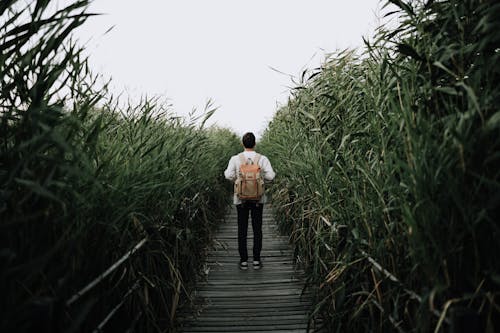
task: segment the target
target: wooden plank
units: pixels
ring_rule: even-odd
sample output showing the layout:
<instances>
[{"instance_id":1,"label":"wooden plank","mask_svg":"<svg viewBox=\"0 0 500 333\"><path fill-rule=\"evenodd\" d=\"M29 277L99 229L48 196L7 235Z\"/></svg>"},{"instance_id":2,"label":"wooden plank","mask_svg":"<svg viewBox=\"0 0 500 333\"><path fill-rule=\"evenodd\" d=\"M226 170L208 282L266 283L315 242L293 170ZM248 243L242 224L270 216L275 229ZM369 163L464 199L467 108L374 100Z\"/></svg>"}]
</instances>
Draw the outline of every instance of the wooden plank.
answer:
<instances>
[{"instance_id":1,"label":"wooden plank","mask_svg":"<svg viewBox=\"0 0 500 333\"><path fill-rule=\"evenodd\" d=\"M216 327L214 328L208 328L206 329L202 327L196 327L194 328L185 328L183 332L188 333L192 333L190 332L196 333L194 332L199 333L203 332L207 333L216 332L252 332L251 330L245 329L237 331L238 330L233 330L232 328L226 329ZM277 328L270 330L262 330L262 329L256 332L263 333L306 333L308 329L304 328L286 328L286 327L281 329Z\"/></svg>"},{"instance_id":2,"label":"wooden plank","mask_svg":"<svg viewBox=\"0 0 500 333\"><path fill-rule=\"evenodd\" d=\"M202 323L198 321L195 325L185 327L191 330L198 327L208 332L258 332L263 330L305 329L307 328L307 321L298 323L299 322L260 322L262 325L258 325L259 321L254 319L245 320L243 319L236 320L234 317L224 321L211 323L207 322Z\"/></svg>"},{"instance_id":3,"label":"wooden plank","mask_svg":"<svg viewBox=\"0 0 500 333\"><path fill-rule=\"evenodd\" d=\"M231 285L227 285L224 280L222 281L212 280L205 282L204 285L211 286L217 286L219 285L225 287L234 287L252 285L249 281L253 281L251 278L245 281L240 279L228 279L225 281L231 281ZM278 284L295 283L300 281L299 279L291 277L278 277L273 279L268 278L264 279L267 284ZM263 283L255 280L254 284L260 285Z\"/></svg>"},{"instance_id":4,"label":"wooden plank","mask_svg":"<svg viewBox=\"0 0 500 333\"><path fill-rule=\"evenodd\" d=\"M289 329L284 328L286 329L276 329L268 331L269 330L260 330L259 333L304 333L308 331L304 328L292 329L289 328ZM195 328L191 329L187 329L183 332L189 333L190 332L214 332L216 331L209 331L205 330L202 328Z\"/></svg>"},{"instance_id":5,"label":"wooden plank","mask_svg":"<svg viewBox=\"0 0 500 333\"><path fill-rule=\"evenodd\" d=\"M270 292L274 290L289 290L292 288L297 289L301 288L299 284L291 283L282 283L278 284L274 283L269 283L260 283L250 284L246 286L242 285L232 285L230 284L226 285L218 284L220 285L207 284L199 287L197 291L219 291L237 292L241 291L250 292L257 292L261 291L266 292L266 291Z\"/></svg>"},{"instance_id":6,"label":"wooden plank","mask_svg":"<svg viewBox=\"0 0 500 333\"><path fill-rule=\"evenodd\" d=\"M310 302L305 300L301 302L293 302L289 299L267 299L263 302L248 302L243 304L239 303L237 308L234 302L229 300L225 301L220 300L216 302L210 301L211 302L199 300L195 302L198 304L200 309L207 312L211 309L243 309L247 311L251 311L257 308L288 308L292 307L293 308L310 309Z\"/></svg>"},{"instance_id":7,"label":"wooden plank","mask_svg":"<svg viewBox=\"0 0 500 333\"><path fill-rule=\"evenodd\" d=\"M275 306L271 307L257 307L253 309L243 308L232 308L228 306L224 307L220 306L212 306L203 310L207 315L215 313L215 315L233 316L238 316L248 314L256 316L259 315L272 315L281 314L285 315L298 314L303 314L308 313L309 309L306 304L301 306L293 305L284 305L279 307ZM181 314L185 317L196 318L196 315L189 312Z\"/></svg>"},{"instance_id":8,"label":"wooden plank","mask_svg":"<svg viewBox=\"0 0 500 333\"><path fill-rule=\"evenodd\" d=\"M275 332L280 331L288 332L293 331L306 332L307 324L298 325L296 324L286 324L276 325L270 324L265 327L255 326L251 324L243 326L236 323L231 326L205 326L207 327L199 326L197 330L196 327L192 327L186 328L184 332L259 332L268 331ZM233 322L235 321L233 318Z\"/></svg>"}]
</instances>

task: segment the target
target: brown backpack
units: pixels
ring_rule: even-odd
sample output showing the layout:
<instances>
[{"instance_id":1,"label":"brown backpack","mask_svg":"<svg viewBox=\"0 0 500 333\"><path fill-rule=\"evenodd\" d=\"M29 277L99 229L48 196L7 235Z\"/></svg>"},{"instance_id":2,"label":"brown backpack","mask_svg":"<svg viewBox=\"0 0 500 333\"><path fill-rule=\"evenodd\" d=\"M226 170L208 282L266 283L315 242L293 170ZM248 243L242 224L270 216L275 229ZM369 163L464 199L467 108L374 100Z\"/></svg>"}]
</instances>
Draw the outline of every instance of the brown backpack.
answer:
<instances>
[{"instance_id":1,"label":"brown backpack","mask_svg":"<svg viewBox=\"0 0 500 333\"><path fill-rule=\"evenodd\" d=\"M240 200L245 201L259 201L264 193L264 181L262 177L260 167L258 163L260 159L261 155L257 153L253 160L249 159L246 160L244 154L242 153L238 155L240 159L240 169L238 173L238 176L235 182L235 192Z\"/></svg>"}]
</instances>

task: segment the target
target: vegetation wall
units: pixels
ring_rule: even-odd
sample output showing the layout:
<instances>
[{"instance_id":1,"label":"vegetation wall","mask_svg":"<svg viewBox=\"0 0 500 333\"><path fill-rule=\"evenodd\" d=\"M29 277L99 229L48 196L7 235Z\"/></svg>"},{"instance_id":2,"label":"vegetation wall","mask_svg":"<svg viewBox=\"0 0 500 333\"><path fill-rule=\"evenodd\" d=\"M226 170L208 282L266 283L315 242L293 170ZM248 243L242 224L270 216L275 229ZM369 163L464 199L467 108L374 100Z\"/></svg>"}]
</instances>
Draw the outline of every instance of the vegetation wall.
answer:
<instances>
[{"instance_id":1,"label":"vegetation wall","mask_svg":"<svg viewBox=\"0 0 500 333\"><path fill-rule=\"evenodd\" d=\"M499 330L500 252L500 177L500 114L499 21L500 5L495 1L387 1L397 5L397 27L380 27L372 40L367 40L362 50L337 52L329 56L320 68L305 72L286 105L279 109L265 133L260 146L273 163L278 175L273 190L273 201L282 230L289 233L299 261L304 264L308 273L308 287L315 292L317 302L312 314L322 316L329 332L374 331L412 331L493 332Z\"/></svg>"},{"instance_id":2,"label":"vegetation wall","mask_svg":"<svg viewBox=\"0 0 500 333\"><path fill-rule=\"evenodd\" d=\"M1 310L0 332L86 332L94 330L156 332L168 330L174 326L176 309L184 303L203 259L203 251L217 222L222 218L228 203L230 191L222 175L229 156L239 149L239 139L229 130L203 127L204 119L192 122L178 118L163 104L156 99L145 99L141 102L124 106L112 98L98 77L90 73L81 49L70 37L72 32L90 16L86 11L87 1L80 1L56 11L49 1L13 1L0 3L0 252L0 306Z\"/></svg>"}]
</instances>

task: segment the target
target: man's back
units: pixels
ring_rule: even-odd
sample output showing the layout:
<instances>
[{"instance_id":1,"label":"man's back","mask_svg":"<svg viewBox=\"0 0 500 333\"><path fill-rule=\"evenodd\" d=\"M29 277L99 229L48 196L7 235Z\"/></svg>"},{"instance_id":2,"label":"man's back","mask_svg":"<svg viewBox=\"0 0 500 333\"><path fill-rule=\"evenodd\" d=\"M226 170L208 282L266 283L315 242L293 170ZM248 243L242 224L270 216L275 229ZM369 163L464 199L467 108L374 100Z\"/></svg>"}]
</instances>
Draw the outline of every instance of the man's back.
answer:
<instances>
[{"instance_id":1,"label":"man's back","mask_svg":"<svg viewBox=\"0 0 500 333\"><path fill-rule=\"evenodd\" d=\"M225 178L234 182L237 179L241 164L240 154L231 157L227 168L224 172ZM262 176L265 181L271 181L275 178L275 173L268 158L266 156L259 154L260 156L258 160L258 163L261 169ZM253 150L246 150L241 153L245 156L245 160L249 159L254 161L258 153ZM241 204L241 201L235 193L233 198L234 204ZM264 204L267 200L265 193L262 197L259 202Z\"/></svg>"}]
</instances>

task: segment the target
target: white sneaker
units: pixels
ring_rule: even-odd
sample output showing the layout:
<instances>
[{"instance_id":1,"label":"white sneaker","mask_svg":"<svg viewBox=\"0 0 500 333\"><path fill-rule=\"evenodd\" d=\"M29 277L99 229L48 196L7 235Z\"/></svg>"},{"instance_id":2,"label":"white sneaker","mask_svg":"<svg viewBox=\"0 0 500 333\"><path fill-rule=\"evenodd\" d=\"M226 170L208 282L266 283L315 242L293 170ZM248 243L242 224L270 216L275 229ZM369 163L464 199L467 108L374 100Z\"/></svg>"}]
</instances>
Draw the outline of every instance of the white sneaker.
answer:
<instances>
[{"instance_id":1,"label":"white sneaker","mask_svg":"<svg viewBox=\"0 0 500 333\"><path fill-rule=\"evenodd\" d=\"M242 262L241 261L239 266L241 270L247 270L248 268L248 263L245 261Z\"/></svg>"},{"instance_id":2,"label":"white sneaker","mask_svg":"<svg viewBox=\"0 0 500 333\"><path fill-rule=\"evenodd\" d=\"M257 270L261 268L261 262L259 261L255 261L254 259L253 264L253 269Z\"/></svg>"}]
</instances>

